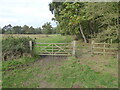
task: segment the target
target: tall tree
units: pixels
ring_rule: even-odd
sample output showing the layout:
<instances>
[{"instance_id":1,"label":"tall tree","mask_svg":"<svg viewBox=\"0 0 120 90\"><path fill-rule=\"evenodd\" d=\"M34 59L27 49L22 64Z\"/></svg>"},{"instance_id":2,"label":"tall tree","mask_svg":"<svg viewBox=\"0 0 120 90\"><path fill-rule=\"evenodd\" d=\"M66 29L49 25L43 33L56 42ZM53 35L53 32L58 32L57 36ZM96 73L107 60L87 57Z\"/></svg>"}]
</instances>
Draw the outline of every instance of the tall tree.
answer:
<instances>
[{"instance_id":1,"label":"tall tree","mask_svg":"<svg viewBox=\"0 0 120 90\"><path fill-rule=\"evenodd\" d=\"M7 34L11 33L12 29L12 25L10 23L9 25L5 25L2 29L2 33L4 34L5 32L6 34L9 33Z\"/></svg>"},{"instance_id":2,"label":"tall tree","mask_svg":"<svg viewBox=\"0 0 120 90\"><path fill-rule=\"evenodd\" d=\"M25 25L21 28L23 28L23 32L27 34L29 33L29 26Z\"/></svg>"},{"instance_id":3,"label":"tall tree","mask_svg":"<svg viewBox=\"0 0 120 90\"><path fill-rule=\"evenodd\" d=\"M35 29L35 34L42 34L42 30L41 27L39 27Z\"/></svg>"},{"instance_id":4,"label":"tall tree","mask_svg":"<svg viewBox=\"0 0 120 90\"><path fill-rule=\"evenodd\" d=\"M29 29L28 33L31 34L35 34L35 29L31 26Z\"/></svg>"},{"instance_id":5,"label":"tall tree","mask_svg":"<svg viewBox=\"0 0 120 90\"><path fill-rule=\"evenodd\" d=\"M90 35L97 34L101 36L102 36L103 33L104 35L105 36L109 35L108 36L112 35L116 37L118 28L115 27L118 26L116 23L118 16L118 9L117 11L118 3L116 2L112 2L94 3L90 3L72 2L53 2L49 4L49 8L52 13L53 13L55 17L54 20L56 20L58 22L58 26L60 30L61 33L66 33L68 32L73 35L75 34L76 36L78 35L83 37L84 42L87 42L87 38L91 37L90 36ZM117 40L117 38L111 37L109 38L114 38L114 40ZM110 37L106 37L104 40L106 40ZM98 34L99 33L101 34Z\"/></svg>"},{"instance_id":6,"label":"tall tree","mask_svg":"<svg viewBox=\"0 0 120 90\"><path fill-rule=\"evenodd\" d=\"M49 4L51 12L54 12L56 20L58 21L63 32L64 31L66 33L75 34L75 35L79 34L82 35L83 38L85 43L87 42L87 40L83 30L81 22L84 20L85 20L84 13L84 11L82 10L84 7L84 3L75 3L71 2L67 3L69 2L65 3L67 2L59 3L53 3L55 2L51 3L50 6ZM60 6L57 6L58 5Z\"/></svg>"},{"instance_id":7,"label":"tall tree","mask_svg":"<svg viewBox=\"0 0 120 90\"><path fill-rule=\"evenodd\" d=\"M22 27L20 26L14 26L12 29L12 34L23 34Z\"/></svg>"},{"instance_id":8,"label":"tall tree","mask_svg":"<svg viewBox=\"0 0 120 90\"><path fill-rule=\"evenodd\" d=\"M52 27L50 22L45 23L42 27L42 32L45 34L52 34Z\"/></svg>"}]
</instances>

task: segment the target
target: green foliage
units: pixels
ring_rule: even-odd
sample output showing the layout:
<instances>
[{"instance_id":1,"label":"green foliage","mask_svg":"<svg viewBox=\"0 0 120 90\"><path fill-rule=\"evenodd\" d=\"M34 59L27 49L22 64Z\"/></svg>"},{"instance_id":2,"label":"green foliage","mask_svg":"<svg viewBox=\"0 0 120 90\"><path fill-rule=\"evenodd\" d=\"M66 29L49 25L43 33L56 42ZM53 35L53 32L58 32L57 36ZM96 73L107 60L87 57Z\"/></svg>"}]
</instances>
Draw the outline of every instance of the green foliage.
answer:
<instances>
[{"instance_id":1,"label":"green foliage","mask_svg":"<svg viewBox=\"0 0 120 90\"><path fill-rule=\"evenodd\" d=\"M50 23L51 22L49 22L45 23L42 27L42 33L45 34L52 34L52 27Z\"/></svg>"},{"instance_id":2,"label":"green foliage","mask_svg":"<svg viewBox=\"0 0 120 90\"><path fill-rule=\"evenodd\" d=\"M39 27L35 28L31 26L30 27L26 25L22 26L24 27L18 26L13 26L13 28L10 24L6 26L5 26L2 28L0 28L0 34L54 34L58 33L56 28L54 26L53 28L50 22L48 22L43 25L41 26L43 27Z\"/></svg>"},{"instance_id":3,"label":"green foliage","mask_svg":"<svg viewBox=\"0 0 120 90\"><path fill-rule=\"evenodd\" d=\"M97 34L97 38L102 37L103 40L100 39L99 41L106 41L111 39L111 38L115 41L113 42L118 42L118 2L100 2L96 3L76 2L53 2L49 4L50 11L54 14L55 18L53 19L58 22L58 26L57 26L60 32L60 33L65 34L79 35L79 37L83 36L80 31L80 23L84 34L87 39L91 38L91 35ZM99 32L99 36L98 34ZM109 35L106 35L107 34Z\"/></svg>"},{"instance_id":4,"label":"green foliage","mask_svg":"<svg viewBox=\"0 0 120 90\"><path fill-rule=\"evenodd\" d=\"M39 27L38 28L34 28L31 26L30 28L29 26L25 25L22 28L21 26L13 26L13 27L12 26L10 27L10 25L5 26L2 28L2 34L41 34L42 32L41 32L41 28ZM10 27L10 28L9 28ZM0 33L1 33L1 32Z\"/></svg>"},{"instance_id":5,"label":"green foliage","mask_svg":"<svg viewBox=\"0 0 120 90\"><path fill-rule=\"evenodd\" d=\"M33 41L31 38L27 38L23 37L19 38L11 37L6 37L8 38L4 38L2 41L2 51L3 59L6 60L20 57L26 54L31 54L30 47L29 46L29 42L30 40Z\"/></svg>"},{"instance_id":6,"label":"green foliage","mask_svg":"<svg viewBox=\"0 0 120 90\"><path fill-rule=\"evenodd\" d=\"M58 32L56 27L53 27L52 30L52 34L58 34L60 32Z\"/></svg>"},{"instance_id":7,"label":"green foliage","mask_svg":"<svg viewBox=\"0 0 120 90\"><path fill-rule=\"evenodd\" d=\"M22 34L23 32L22 27L20 26L14 26L11 31L12 34Z\"/></svg>"}]
</instances>

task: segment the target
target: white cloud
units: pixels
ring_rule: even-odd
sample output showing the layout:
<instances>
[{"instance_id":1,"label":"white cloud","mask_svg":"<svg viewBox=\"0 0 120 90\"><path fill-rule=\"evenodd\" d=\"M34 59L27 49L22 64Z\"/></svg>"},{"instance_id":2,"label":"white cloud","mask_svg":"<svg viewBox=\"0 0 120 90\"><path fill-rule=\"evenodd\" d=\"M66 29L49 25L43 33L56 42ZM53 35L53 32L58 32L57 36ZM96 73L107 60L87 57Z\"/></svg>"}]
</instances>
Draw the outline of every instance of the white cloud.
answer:
<instances>
[{"instance_id":1,"label":"white cloud","mask_svg":"<svg viewBox=\"0 0 120 90\"><path fill-rule=\"evenodd\" d=\"M45 22L52 22L53 26L54 25L56 24L51 21L52 17L54 17L49 10L48 4L53 0L1 0L0 7L0 27L3 27L4 25L11 24L14 26L15 25L22 25L22 26L26 24L26 25L30 25L36 27L42 26Z\"/></svg>"},{"instance_id":2,"label":"white cloud","mask_svg":"<svg viewBox=\"0 0 120 90\"><path fill-rule=\"evenodd\" d=\"M0 18L0 20L2 23L11 22L16 22L17 20L18 19L10 18Z\"/></svg>"}]
</instances>

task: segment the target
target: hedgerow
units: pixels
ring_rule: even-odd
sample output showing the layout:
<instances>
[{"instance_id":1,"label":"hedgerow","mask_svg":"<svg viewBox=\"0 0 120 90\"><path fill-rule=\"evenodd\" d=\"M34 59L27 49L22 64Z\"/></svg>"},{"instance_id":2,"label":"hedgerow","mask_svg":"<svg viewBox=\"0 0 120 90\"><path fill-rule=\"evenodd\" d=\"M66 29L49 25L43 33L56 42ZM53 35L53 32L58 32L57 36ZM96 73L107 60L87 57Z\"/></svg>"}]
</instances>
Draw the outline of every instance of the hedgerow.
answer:
<instances>
[{"instance_id":1,"label":"hedgerow","mask_svg":"<svg viewBox=\"0 0 120 90\"><path fill-rule=\"evenodd\" d=\"M19 37L21 38L10 37L12 36L5 38L2 40L2 58L3 60L7 60L19 58L22 56L30 56L34 53L31 51L30 50L29 42L30 40L34 42L35 41L28 37Z\"/></svg>"}]
</instances>

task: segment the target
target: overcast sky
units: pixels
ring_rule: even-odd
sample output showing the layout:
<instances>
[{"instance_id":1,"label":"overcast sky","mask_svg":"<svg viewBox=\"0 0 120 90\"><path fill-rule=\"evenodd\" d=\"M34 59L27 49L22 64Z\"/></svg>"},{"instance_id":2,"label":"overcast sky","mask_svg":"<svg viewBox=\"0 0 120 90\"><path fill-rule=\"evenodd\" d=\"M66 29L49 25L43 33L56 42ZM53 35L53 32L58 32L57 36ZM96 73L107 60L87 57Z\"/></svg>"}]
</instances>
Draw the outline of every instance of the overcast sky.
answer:
<instances>
[{"instance_id":1,"label":"overcast sky","mask_svg":"<svg viewBox=\"0 0 120 90\"><path fill-rule=\"evenodd\" d=\"M11 24L13 26L17 25L24 26L22 25L27 25L35 27L41 27L44 23L49 22L53 23L52 24L52 26L55 26L56 25L55 22L54 22L51 20L53 16L54 17L49 10L49 8L48 4L53 1L51 0L0 0L0 27L2 27L6 25Z\"/></svg>"}]
</instances>

